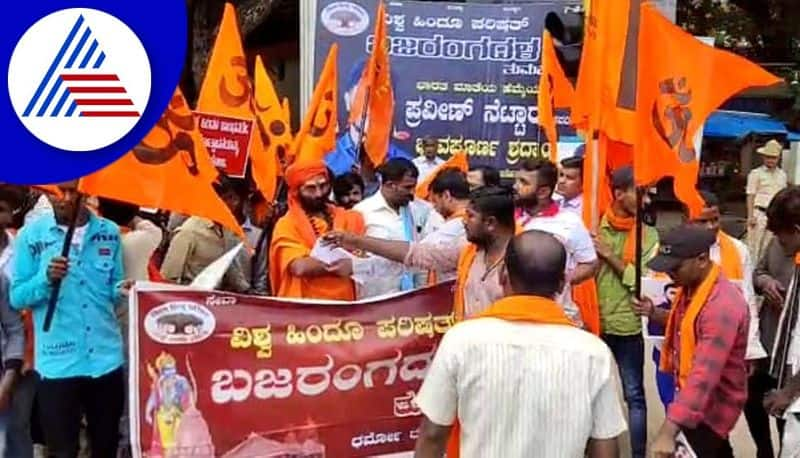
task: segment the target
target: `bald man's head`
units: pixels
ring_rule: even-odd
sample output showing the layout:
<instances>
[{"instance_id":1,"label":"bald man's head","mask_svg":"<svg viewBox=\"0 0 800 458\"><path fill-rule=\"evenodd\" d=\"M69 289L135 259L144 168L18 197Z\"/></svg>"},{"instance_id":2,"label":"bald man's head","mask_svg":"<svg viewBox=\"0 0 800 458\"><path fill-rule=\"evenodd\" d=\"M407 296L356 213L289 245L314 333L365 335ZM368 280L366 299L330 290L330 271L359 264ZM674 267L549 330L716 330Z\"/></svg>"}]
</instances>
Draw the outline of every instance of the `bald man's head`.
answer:
<instances>
[{"instance_id":1,"label":"bald man's head","mask_svg":"<svg viewBox=\"0 0 800 458\"><path fill-rule=\"evenodd\" d=\"M542 297L553 298L563 290L566 259L566 252L562 243L549 233L536 230L524 232L512 239L507 248L505 257L506 279L507 294L522 295L533 295Z\"/></svg>"}]
</instances>

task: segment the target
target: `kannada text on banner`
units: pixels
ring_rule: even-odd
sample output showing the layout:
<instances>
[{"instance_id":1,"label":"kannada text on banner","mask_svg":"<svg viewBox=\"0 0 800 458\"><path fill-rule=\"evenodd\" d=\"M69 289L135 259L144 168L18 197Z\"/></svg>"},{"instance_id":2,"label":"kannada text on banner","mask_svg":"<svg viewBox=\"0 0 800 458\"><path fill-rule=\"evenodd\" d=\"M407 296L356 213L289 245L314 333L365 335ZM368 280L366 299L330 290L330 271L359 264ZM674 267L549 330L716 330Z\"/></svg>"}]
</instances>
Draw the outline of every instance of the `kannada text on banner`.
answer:
<instances>
[{"instance_id":1,"label":"kannada text on banner","mask_svg":"<svg viewBox=\"0 0 800 458\"><path fill-rule=\"evenodd\" d=\"M364 457L413 450L420 418L412 397L419 388L442 335L453 325L452 304L452 281L437 286L374 302L335 305L309 301L297 302L196 290L177 290L151 284L139 285L130 306L135 325L131 335L131 416L132 442L136 456L149 457L183 456L241 458L281 452L300 457Z\"/></svg>"},{"instance_id":2,"label":"kannada text on banner","mask_svg":"<svg viewBox=\"0 0 800 458\"><path fill-rule=\"evenodd\" d=\"M565 0L548 2L510 5L467 4L401 1L387 2L387 20L395 101L395 129L394 144L413 154L422 154L421 140L426 134L439 138L439 154L447 157L458 151L466 151L472 163L492 165L503 171L514 169L526 157L549 157L549 146L538 125L537 92L541 63L541 39L546 15L550 12L574 14L581 2ZM331 43L339 43L339 94L346 109L340 110L340 135L353 135L347 125L353 91L365 59L373 45L372 29L378 0L337 1L333 0L318 0L315 58L317 76ZM571 134L568 116L562 114L556 118L562 134Z\"/></svg>"}]
</instances>

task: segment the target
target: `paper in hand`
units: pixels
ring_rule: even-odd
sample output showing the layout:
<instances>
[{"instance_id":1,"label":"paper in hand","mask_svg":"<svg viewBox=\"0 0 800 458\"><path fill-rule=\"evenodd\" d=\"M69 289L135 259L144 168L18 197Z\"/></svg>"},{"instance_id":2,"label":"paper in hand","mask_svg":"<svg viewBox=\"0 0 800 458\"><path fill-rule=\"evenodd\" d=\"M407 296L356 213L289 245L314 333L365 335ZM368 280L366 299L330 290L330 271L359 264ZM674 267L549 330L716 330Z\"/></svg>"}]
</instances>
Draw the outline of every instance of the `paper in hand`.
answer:
<instances>
[{"instance_id":1,"label":"paper in hand","mask_svg":"<svg viewBox=\"0 0 800 458\"><path fill-rule=\"evenodd\" d=\"M334 247L331 245L323 245L321 239L318 239L311 251L310 256L328 265L330 265L342 259L349 259L353 257L351 254L341 247Z\"/></svg>"}]
</instances>

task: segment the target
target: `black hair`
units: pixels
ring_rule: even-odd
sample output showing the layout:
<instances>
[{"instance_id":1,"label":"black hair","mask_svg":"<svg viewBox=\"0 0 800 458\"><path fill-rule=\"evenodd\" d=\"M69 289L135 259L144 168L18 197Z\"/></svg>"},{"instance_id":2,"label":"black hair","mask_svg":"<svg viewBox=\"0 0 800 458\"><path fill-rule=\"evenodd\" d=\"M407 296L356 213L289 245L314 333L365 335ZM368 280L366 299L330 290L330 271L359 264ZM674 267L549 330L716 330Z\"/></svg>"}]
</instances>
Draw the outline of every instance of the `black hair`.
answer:
<instances>
[{"instance_id":1,"label":"black hair","mask_svg":"<svg viewBox=\"0 0 800 458\"><path fill-rule=\"evenodd\" d=\"M782 232L789 232L798 230L796 226L800 226L800 186L790 186L780 191L774 196L767 209L767 229L773 233Z\"/></svg>"},{"instance_id":2,"label":"black hair","mask_svg":"<svg viewBox=\"0 0 800 458\"><path fill-rule=\"evenodd\" d=\"M612 192L618 190L623 191L627 191L634 187L634 176L633 167L626 165L614 170L611 176L611 184Z\"/></svg>"},{"instance_id":3,"label":"black hair","mask_svg":"<svg viewBox=\"0 0 800 458\"><path fill-rule=\"evenodd\" d=\"M140 209L139 206L132 204L102 197L98 197L98 210L101 216L110 220L120 226L127 226L137 215Z\"/></svg>"},{"instance_id":4,"label":"black hair","mask_svg":"<svg viewBox=\"0 0 800 458\"><path fill-rule=\"evenodd\" d=\"M484 217L494 217L500 225L510 229L515 228L515 215L514 196L513 191L507 188L499 186L481 187L471 192L469 196L470 205Z\"/></svg>"},{"instance_id":5,"label":"black hair","mask_svg":"<svg viewBox=\"0 0 800 458\"><path fill-rule=\"evenodd\" d=\"M523 161L521 165L522 170L529 172L537 171L537 185L550 187L552 192L554 191L558 181L558 170L556 165L551 161L544 159L532 159L530 158Z\"/></svg>"},{"instance_id":6,"label":"black hair","mask_svg":"<svg viewBox=\"0 0 800 458\"><path fill-rule=\"evenodd\" d=\"M363 194L365 187L364 181L361 176L353 172L347 172L335 178L332 186L334 194L338 202L340 196L344 196L350 193L352 189L356 187L360 188Z\"/></svg>"},{"instance_id":7,"label":"black hair","mask_svg":"<svg viewBox=\"0 0 800 458\"><path fill-rule=\"evenodd\" d=\"M501 182L501 178L498 170L494 167L485 165L472 168L471 171L479 171L481 172L484 185L488 187L495 186L500 186Z\"/></svg>"},{"instance_id":8,"label":"black hair","mask_svg":"<svg viewBox=\"0 0 800 458\"><path fill-rule=\"evenodd\" d=\"M224 173L219 173L216 182L213 183L213 187L216 192L219 196L223 196L229 193L238 193L236 186L233 180Z\"/></svg>"},{"instance_id":9,"label":"black hair","mask_svg":"<svg viewBox=\"0 0 800 458\"><path fill-rule=\"evenodd\" d=\"M465 199L469 198L470 192L469 185L463 172L456 168L446 168L438 173L431 183L429 187L430 192L438 195L448 191L453 198L458 199Z\"/></svg>"},{"instance_id":10,"label":"black hair","mask_svg":"<svg viewBox=\"0 0 800 458\"><path fill-rule=\"evenodd\" d=\"M583 175L584 160L583 157L579 157L570 157L562 160L561 163L562 168L578 169L581 176Z\"/></svg>"},{"instance_id":11,"label":"black hair","mask_svg":"<svg viewBox=\"0 0 800 458\"><path fill-rule=\"evenodd\" d=\"M556 296L563 285L566 262L566 251L562 243L551 234L543 231L531 230L514 237L508 245L505 256L505 267L514 293L552 298Z\"/></svg>"},{"instance_id":12,"label":"black hair","mask_svg":"<svg viewBox=\"0 0 800 458\"><path fill-rule=\"evenodd\" d=\"M25 203L28 193L26 188L13 185L4 185L0 185L0 201L7 202L12 211L19 209Z\"/></svg>"},{"instance_id":13,"label":"black hair","mask_svg":"<svg viewBox=\"0 0 800 458\"><path fill-rule=\"evenodd\" d=\"M381 176L383 182L396 182L400 181L407 175L418 179L419 172L416 166L410 160L403 158L394 158L385 162L378 168L378 172Z\"/></svg>"}]
</instances>

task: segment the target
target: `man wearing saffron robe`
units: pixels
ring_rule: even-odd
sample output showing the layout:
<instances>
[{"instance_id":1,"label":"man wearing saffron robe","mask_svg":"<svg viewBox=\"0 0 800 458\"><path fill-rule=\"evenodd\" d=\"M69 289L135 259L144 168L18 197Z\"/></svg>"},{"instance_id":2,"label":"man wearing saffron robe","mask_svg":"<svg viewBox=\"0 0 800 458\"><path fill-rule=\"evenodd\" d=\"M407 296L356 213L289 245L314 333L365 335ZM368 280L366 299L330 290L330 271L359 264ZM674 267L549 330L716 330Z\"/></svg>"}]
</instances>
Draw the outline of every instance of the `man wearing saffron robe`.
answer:
<instances>
[{"instance_id":1,"label":"man wearing saffron robe","mask_svg":"<svg viewBox=\"0 0 800 458\"><path fill-rule=\"evenodd\" d=\"M331 190L331 179L324 161L299 160L286 169L285 177L289 192L288 212L276 223L269 252L269 275L274 294L279 297L285 297L350 301L355 300L354 282L345 274L341 274L337 264L329 265L310 256L311 251L318 239L331 230L347 231L362 234L364 230L363 220L360 214L337 207L328 201Z\"/></svg>"}]
</instances>

